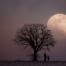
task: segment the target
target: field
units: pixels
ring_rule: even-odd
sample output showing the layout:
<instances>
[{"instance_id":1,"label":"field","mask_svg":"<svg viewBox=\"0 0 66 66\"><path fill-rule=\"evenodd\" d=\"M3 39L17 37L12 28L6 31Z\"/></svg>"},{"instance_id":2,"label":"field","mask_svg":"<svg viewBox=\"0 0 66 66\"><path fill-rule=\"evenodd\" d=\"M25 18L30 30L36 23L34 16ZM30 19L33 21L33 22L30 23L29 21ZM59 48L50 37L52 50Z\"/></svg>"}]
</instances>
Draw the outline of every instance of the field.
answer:
<instances>
[{"instance_id":1,"label":"field","mask_svg":"<svg viewBox=\"0 0 66 66\"><path fill-rule=\"evenodd\" d=\"M27 61L22 62L24 61L20 62L22 61L0 61L0 66L66 66L66 61L51 61L47 62L49 61L45 62L43 61L33 62L29 61L31 62Z\"/></svg>"}]
</instances>

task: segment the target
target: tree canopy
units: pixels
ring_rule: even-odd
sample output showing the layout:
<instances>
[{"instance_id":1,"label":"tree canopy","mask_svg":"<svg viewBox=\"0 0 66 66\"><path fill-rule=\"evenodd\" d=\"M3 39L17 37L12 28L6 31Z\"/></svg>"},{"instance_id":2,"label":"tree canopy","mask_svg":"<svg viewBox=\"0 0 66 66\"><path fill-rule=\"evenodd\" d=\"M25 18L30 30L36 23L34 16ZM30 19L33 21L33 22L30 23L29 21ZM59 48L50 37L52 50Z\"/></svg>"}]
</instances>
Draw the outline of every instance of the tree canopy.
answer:
<instances>
[{"instance_id":1,"label":"tree canopy","mask_svg":"<svg viewBox=\"0 0 66 66\"><path fill-rule=\"evenodd\" d=\"M14 40L18 46L19 45L24 46L26 48L30 46L31 48L34 52L33 57L34 57L34 61L37 61L37 52L41 50L41 49L45 50L46 49L50 50L49 47L49 46L53 46L54 47L56 43L56 40L54 39L52 33L51 35L51 30L49 30L46 28L48 27L43 24L24 24L26 25L22 26L22 28L20 28L17 32Z\"/></svg>"}]
</instances>

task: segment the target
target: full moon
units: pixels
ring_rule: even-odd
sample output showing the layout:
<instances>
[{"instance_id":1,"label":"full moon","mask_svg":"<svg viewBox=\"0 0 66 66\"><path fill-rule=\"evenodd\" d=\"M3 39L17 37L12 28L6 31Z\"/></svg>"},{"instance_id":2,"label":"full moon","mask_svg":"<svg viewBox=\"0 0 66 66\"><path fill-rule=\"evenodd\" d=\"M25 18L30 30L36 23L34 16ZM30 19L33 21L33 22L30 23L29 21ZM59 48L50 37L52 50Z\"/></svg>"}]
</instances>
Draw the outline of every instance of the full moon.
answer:
<instances>
[{"instance_id":1,"label":"full moon","mask_svg":"<svg viewBox=\"0 0 66 66\"><path fill-rule=\"evenodd\" d=\"M62 14L56 14L52 16L48 21L47 25L48 29L50 29L52 33L55 38L61 40L59 39L64 39L66 36L66 15Z\"/></svg>"}]
</instances>

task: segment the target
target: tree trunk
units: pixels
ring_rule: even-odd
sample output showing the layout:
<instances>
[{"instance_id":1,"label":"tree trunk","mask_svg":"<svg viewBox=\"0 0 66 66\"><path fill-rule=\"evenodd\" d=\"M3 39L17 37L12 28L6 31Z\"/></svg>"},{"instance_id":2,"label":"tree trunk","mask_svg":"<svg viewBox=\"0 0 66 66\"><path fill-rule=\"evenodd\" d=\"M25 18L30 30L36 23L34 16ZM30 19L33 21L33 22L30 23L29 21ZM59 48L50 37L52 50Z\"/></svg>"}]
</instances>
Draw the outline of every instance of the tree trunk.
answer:
<instances>
[{"instance_id":1,"label":"tree trunk","mask_svg":"<svg viewBox=\"0 0 66 66\"><path fill-rule=\"evenodd\" d=\"M37 53L34 49L34 60L32 61L37 61Z\"/></svg>"}]
</instances>

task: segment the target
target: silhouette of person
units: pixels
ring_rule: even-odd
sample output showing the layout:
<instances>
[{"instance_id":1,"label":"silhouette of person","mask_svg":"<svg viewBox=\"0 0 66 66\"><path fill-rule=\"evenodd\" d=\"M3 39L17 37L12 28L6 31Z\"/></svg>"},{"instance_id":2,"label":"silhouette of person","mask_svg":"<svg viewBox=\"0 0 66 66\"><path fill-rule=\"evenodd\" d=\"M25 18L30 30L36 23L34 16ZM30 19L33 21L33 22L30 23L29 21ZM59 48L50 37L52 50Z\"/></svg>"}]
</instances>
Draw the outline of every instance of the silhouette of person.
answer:
<instances>
[{"instance_id":1,"label":"silhouette of person","mask_svg":"<svg viewBox=\"0 0 66 66\"><path fill-rule=\"evenodd\" d=\"M46 61L47 56L45 52L44 55L44 61Z\"/></svg>"},{"instance_id":2,"label":"silhouette of person","mask_svg":"<svg viewBox=\"0 0 66 66\"><path fill-rule=\"evenodd\" d=\"M49 62L50 58L50 57L48 56L47 58Z\"/></svg>"}]
</instances>

